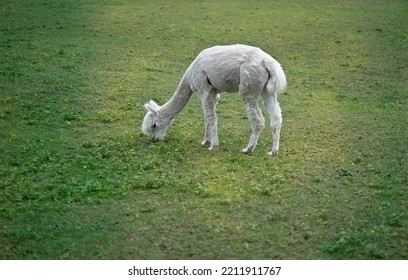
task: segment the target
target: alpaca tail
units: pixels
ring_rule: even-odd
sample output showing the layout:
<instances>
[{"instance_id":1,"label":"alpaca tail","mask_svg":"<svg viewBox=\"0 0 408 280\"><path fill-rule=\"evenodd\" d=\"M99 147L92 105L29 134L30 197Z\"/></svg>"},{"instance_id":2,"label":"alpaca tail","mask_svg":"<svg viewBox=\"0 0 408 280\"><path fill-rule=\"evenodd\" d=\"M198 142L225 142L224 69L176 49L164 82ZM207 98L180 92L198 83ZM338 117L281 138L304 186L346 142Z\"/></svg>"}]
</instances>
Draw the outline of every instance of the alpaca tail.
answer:
<instances>
[{"instance_id":1,"label":"alpaca tail","mask_svg":"<svg viewBox=\"0 0 408 280\"><path fill-rule=\"evenodd\" d=\"M264 60L264 65L267 70L269 74L269 79L266 85L266 89L268 93L274 95L278 96L277 95L285 90L287 85L286 77L284 72L280 64L274 59L270 57L270 58Z\"/></svg>"}]
</instances>

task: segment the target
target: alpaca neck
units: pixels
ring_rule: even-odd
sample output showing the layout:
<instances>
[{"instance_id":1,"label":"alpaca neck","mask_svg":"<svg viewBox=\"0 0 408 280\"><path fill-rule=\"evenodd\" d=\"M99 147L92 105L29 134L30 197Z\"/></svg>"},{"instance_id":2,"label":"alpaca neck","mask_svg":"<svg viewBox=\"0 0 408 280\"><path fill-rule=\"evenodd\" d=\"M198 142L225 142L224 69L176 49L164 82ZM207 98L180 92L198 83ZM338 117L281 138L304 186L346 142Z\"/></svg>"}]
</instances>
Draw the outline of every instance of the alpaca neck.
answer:
<instances>
[{"instance_id":1,"label":"alpaca neck","mask_svg":"<svg viewBox=\"0 0 408 280\"><path fill-rule=\"evenodd\" d=\"M166 118L173 118L179 114L183 109L191 98L193 91L192 91L188 82L186 76L184 76L181 81L176 91L170 100L169 100L162 106L160 111L161 116L165 117Z\"/></svg>"}]
</instances>

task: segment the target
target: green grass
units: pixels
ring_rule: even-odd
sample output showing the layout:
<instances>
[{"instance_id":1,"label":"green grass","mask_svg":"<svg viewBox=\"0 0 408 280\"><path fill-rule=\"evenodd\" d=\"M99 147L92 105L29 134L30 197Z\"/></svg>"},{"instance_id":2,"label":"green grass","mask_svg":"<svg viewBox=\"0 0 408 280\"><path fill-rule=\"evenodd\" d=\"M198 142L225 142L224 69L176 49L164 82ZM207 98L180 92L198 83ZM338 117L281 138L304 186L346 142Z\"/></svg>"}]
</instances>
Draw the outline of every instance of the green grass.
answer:
<instances>
[{"instance_id":1,"label":"green grass","mask_svg":"<svg viewBox=\"0 0 408 280\"><path fill-rule=\"evenodd\" d=\"M283 1L86 1L82 0L36 1L0 1L0 259L407 259L408 117L407 61L408 57L408 2L403 0L381 1L303 1L297 0ZM250 126L238 94L224 94L218 107L221 150L212 153L199 146L204 130L199 98L195 95L170 129L164 142L152 143L139 131L145 112L142 105L152 98L161 104L170 98L186 68L202 49L215 45L241 43L259 46L282 63L290 85L280 99L284 119L280 154L272 158L266 155L272 144L270 128L264 130L257 148L251 156L238 153L249 140Z\"/></svg>"}]
</instances>

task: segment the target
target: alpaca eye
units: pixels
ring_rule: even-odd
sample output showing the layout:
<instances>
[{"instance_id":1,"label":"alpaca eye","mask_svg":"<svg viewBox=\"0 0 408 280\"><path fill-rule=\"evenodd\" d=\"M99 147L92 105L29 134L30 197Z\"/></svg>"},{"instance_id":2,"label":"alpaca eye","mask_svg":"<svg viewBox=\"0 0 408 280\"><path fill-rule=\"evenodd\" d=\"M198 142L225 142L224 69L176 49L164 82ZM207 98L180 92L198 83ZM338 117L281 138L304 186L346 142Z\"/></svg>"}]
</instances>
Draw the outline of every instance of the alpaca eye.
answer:
<instances>
[{"instance_id":1,"label":"alpaca eye","mask_svg":"<svg viewBox=\"0 0 408 280\"><path fill-rule=\"evenodd\" d=\"M156 124L155 122L152 126L153 129L155 129L157 125Z\"/></svg>"}]
</instances>

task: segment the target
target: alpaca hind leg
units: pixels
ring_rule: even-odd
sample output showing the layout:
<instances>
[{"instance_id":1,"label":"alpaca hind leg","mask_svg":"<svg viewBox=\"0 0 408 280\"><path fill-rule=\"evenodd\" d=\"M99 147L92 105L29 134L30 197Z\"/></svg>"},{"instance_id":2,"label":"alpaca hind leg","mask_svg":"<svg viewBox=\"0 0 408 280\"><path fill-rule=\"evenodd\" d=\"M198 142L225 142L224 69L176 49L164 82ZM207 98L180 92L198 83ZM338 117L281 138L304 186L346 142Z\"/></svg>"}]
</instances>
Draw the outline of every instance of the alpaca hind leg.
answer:
<instances>
[{"instance_id":1,"label":"alpaca hind leg","mask_svg":"<svg viewBox=\"0 0 408 280\"><path fill-rule=\"evenodd\" d=\"M206 92L201 94L201 99L204 116L205 122L205 135L203 140L202 145L209 148L209 150L217 150L219 145L217 127L217 118L215 110L216 105L217 101L217 95L212 92Z\"/></svg>"},{"instance_id":2,"label":"alpaca hind leg","mask_svg":"<svg viewBox=\"0 0 408 280\"><path fill-rule=\"evenodd\" d=\"M279 150L280 134L282 123L282 115L280 106L276 95L267 94L265 91L263 94L264 102L265 106L270 118L270 124L272 129L273 139L273 144L272 149L268 154L272 156L277 154Z\"/></svg>"},{"instance_id":3,"label":"alpaca hind leg","mask_svg":"<svg viewBox=\"0 0 408 280\"><path fill-rule=\"evenodd\" d=\"M265 120L263 116L262 112L258 106L258 99L256 96L252 95L249 96L241 93L242 98L244 102L248 117L251 123L252 127L252 133L247 147L241 150L244 153L251 153L257 145L257 142L265 126Z\"/></svg>"}]
</instances>

